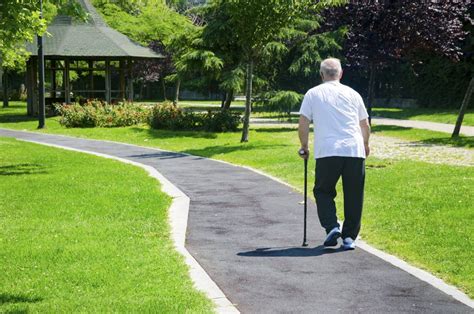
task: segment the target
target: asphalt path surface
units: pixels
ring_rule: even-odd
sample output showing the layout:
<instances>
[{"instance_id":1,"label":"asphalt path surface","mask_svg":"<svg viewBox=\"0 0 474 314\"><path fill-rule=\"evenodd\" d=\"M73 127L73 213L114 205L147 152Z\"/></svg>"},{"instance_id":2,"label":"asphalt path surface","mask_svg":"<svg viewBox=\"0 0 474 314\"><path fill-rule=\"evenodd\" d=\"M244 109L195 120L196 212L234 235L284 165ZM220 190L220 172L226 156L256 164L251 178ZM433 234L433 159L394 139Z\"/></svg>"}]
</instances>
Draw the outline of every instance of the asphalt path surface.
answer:
<instances>
[{"instance_id":1,"label":"asphalt path surface","mask_svg":"<svg viewBox=\"0 0 474 314\"><path fill-rule=\"evenodd\" d=\"M414 312L437 313L473 313L472 309L423 281L360 249L354 251L326 250L321 246L325 235L318 222L314 204L310 204L308 216L308 233L309 247L302 249L302 220L303 216L302 195L287 186L247 169L199 157L124 144L52 135L47 135L0 129L0 136L36 141L111 155L141 163L154 167L191 199L188 224L186 247L228 297L242 313L388 313Z\"/></svg>"}]
</instances>

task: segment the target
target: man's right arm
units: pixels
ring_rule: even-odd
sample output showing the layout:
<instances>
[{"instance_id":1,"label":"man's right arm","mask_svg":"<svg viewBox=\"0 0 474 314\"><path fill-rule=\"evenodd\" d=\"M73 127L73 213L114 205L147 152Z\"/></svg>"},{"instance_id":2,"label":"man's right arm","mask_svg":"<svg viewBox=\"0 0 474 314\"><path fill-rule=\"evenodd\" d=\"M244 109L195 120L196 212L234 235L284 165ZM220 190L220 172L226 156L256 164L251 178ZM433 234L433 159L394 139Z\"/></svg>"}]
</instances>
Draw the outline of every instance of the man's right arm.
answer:
<instances>
[{"instance_id":1,"label":"man's right arm","mask_svg":"<svg viewBox=\"0 0 474 314\"><path fill-rule=\"evenodd\" d=\"M307 159L309 156L309 150L308 146L309 136L309 129L310 123L309 119L304 116L305 115L300 115L299 122L298 133L301 146L300 150L304 150L305 154L299 156L303 158L303 159Z\"/></svg>"},{"instance_id":2,"label":"man's right arm","mask_svg":"<svg viewBox=\"0 0 474 314\"><path fill-rule=\"evenodd\" d=\"M361 129L365 147L366 157L368 157L370 153L370 150L369 141L371 129L370 126L369 121L368 119L364 119L359 121Z\"/></svg>"}]
</instances>

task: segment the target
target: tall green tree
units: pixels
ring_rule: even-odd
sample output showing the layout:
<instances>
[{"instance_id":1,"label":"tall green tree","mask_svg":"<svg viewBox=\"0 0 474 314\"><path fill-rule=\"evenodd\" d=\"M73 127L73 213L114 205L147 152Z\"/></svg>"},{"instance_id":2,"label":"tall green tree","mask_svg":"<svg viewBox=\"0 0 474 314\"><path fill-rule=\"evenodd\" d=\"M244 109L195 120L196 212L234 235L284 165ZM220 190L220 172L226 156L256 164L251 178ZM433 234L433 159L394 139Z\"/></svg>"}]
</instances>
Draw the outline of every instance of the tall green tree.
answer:
<instances>
[{"instance_id":1,"label":"tall green tree","mask_svg":"<svg viewBox=\"0 0 474 314\"><path fill-rule=\"evenodd\" d=\"M207 21L206 28L225 28L228 32L228 36L234 39L235 53L239 54L241 62L245 67L245 92L246 96L243 131L242 133L241 142L247 142L249 134L249 123L252 105L252 88L254 80L254 71L257 64L271 52L280 52L286 50L286 46L279 41L283 32L292 26L295 20L308 10L317 10L326 7L344 2L335 0L317 1L315 4L310 1L300 0L271 0L265 1L243 0L214 0L208 4L215 12L226 11L227 17L225 20L221 19L217 20L211 19Z\"/></svg>"},{"instance_id":2,"label":"tall green tree","mask_svg":"<svg viewBox=\"0 0 474 314\"><path fill-rule=\"evenodd\" d=\"M245 88L246 96L243 131L241 138L241 142L247 142L249 134L249 121L251 112L252 96L252 87L255 63L259 60L267 44L275 40L275 36L280 32L280 30L291 23L298 9L298 2L291 0L275 0L263 1L241 0L233 0L228 2L230 18L229 20L236 35L239 49L242 54L243 60L246 65L246 86Z\"/></svg>"},{"instance_id":3,"label":"tall green tree","mask_svg":"<svg viewBox=\"0 0 474 314\"><path fill-rule=\"evenodd\" d=\"M344 24L349 26L345 52L347 59L351 65L367 69L369 73L368 96L368 111L370 116L374 95L374 89L377 73L385 67L398 61L407 61L416 64L419 52L429 52L458 61L462 55L460 44L467 34L463 29L463 21L468 19L467 12L468 6L462 1L427 1L415 2L410 0L388 1L354 1L344 7L336 10L329 11L328 19L335 24Z\"/></svg>"}]
</instances>

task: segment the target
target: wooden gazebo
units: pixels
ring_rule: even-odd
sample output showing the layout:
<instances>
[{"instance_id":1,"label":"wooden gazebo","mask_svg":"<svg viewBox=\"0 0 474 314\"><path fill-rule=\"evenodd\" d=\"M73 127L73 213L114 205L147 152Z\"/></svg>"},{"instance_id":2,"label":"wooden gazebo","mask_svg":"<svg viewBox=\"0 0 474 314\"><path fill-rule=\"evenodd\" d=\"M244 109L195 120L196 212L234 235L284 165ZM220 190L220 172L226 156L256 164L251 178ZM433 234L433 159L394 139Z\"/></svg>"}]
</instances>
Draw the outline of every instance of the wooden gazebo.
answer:
<instances>
[{"instance_id":1,"label":"wooden gazebo","mask_svg":"<svg viewBox=\"0 0 474 314\"><path fill-rule=\"evenodd\" d=\"M125 99L133 102L133 86L132 65L134 60L159 58L163 57L148 48L141 46L116 30L109 28L88 0L77 0L89 17L87 22L73 20L70 16L57 16L46 31L52 35L45 35L43 47L45 58L45 90L46 104L61 102L69 103L84 98L97 98L112 102ZM36 115L38 111L38 86L37 82L38 74L38 52L36 40L27 46L31 56L27 63L26 84L28 95L27 99L29 115Z\"/></svg>"}]
</instances>

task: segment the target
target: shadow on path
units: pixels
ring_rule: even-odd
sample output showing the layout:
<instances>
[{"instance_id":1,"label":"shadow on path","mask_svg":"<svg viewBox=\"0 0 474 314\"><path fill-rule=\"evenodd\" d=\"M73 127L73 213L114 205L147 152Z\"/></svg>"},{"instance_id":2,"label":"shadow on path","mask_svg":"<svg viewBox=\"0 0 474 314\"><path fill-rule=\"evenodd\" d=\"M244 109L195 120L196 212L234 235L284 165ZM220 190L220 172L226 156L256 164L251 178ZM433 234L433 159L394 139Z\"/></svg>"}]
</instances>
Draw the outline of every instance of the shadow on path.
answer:
<instances>
[{"instance_id":1,"label":"shadow on path","mask_svg":"<svg viewBox=\"0 0 474 314\"><path fill-rule=\"evenodd\" d=\"M238 253L237 256L256 257L314 257L329 254L339 253L344 251L341 247L334 249L327 249L322 245L312 248L295 247L283 248L258 248L252 251L242 252Z\"/></svg>"},{"instance_id":2,"label":"shadow on path","mask_svg":"<svg viewBox=\"0 0 474 314\"><path fill-rule=\"evenodd\" d=\"M135 155L131 155L127 157L136 158L148 159L150 158L157 159L161 160L172 159L187 157L187 155L178 153L168 152L156 152L158 153L143 154Z\"/></svg>"}]
</instances>

